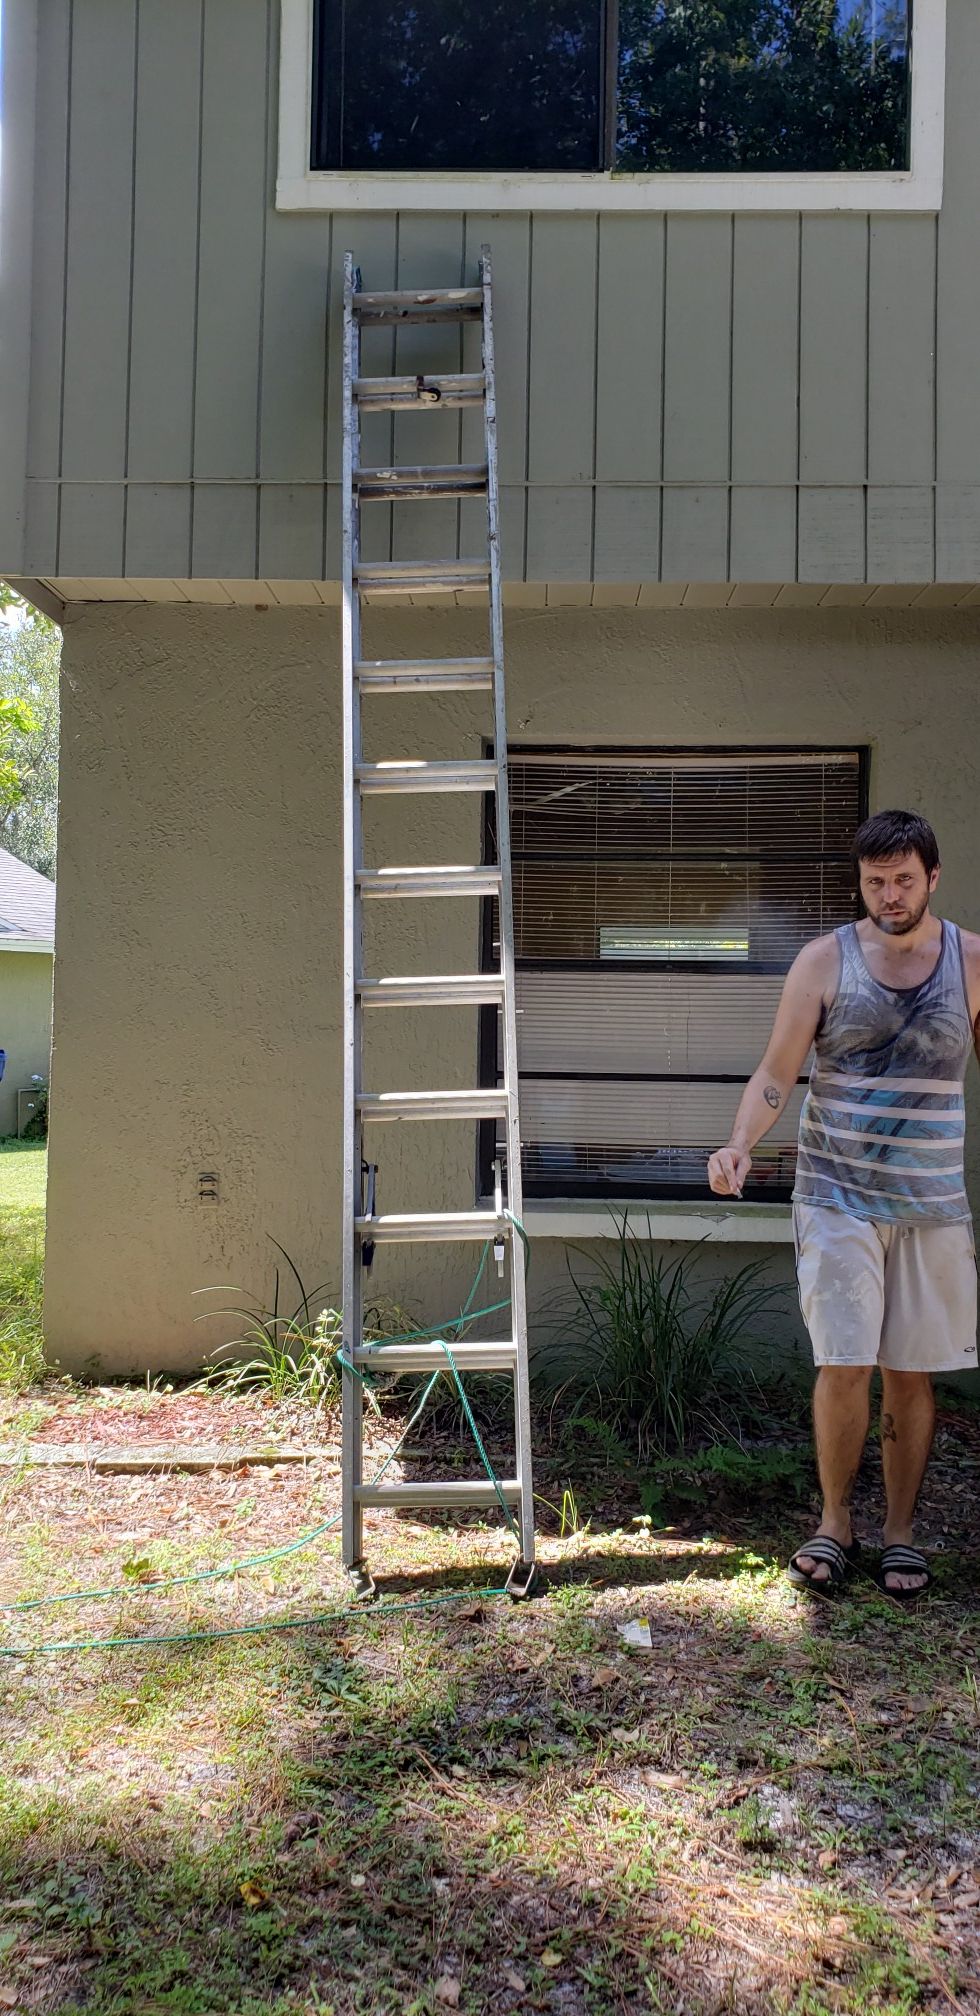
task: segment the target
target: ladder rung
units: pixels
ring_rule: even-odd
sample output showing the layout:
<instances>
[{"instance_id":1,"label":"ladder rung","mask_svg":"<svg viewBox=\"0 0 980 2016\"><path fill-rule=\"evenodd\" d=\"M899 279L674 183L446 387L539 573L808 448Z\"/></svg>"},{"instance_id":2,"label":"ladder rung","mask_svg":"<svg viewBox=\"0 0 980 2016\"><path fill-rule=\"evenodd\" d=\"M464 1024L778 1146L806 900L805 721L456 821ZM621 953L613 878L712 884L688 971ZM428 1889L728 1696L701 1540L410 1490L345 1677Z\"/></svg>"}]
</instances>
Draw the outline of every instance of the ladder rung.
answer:
<instances>
[{"instance_id":1,"label":"ladder rung","mask_svg":"<svg viewBox=\"0 0 980 2016\"><path fill-rule=\"evenodd\" d=\"M358 661L355 670L361 690L383 693L437 691L492 690L494 663L492 658L429 659L382 661Z\"/></svg>"},{"instance_id":2,"label":"ladder rung","mask_svg":"<svg viewBox=\"0 0 980 2016\"><path fill-rule=\"evenodd\" d=\"M462 1241L488 1241L509 1235L513 1228L509 1219L491 1210L456 1213L384 1214L373 1217L358 1217L355 1222L359 1235L367 1241L378 1243L432 1243Z\"/></svg>"},{"instance_id":3,"label":"ladder rung","mask_svg":"<svg viewBox=\"0 0 980 2016\"><path fill-rule=\"evenodd\" d=\"M521 1495L518 1479L499 1479L497 1488L486 1478L470 1480L454 1480L450 1482L424 1481L387 1485L362 1485L354 1487L354 1501L361 1506L415 1508L467 1507L478 1508L499 1506L498 1490L509 1504L519 1503Z\"/></svg>"},{"instance_id":4,"label":"ladder rung","mask_svg":"<svg viewBox=\"0 0 980 2016\"><path fill-rule=\"evenodd\" d=\"M480 319L482 314L482 290L478 288L420 290L400 290L385 292L360 291L353 295L353 310L362 322L384 321L393 322L441 322L470 321Z\"/></svg>"},{"instance_id":5,"label":"ladder rung","mask_svg":"<svg viewBox=\"0 0 980 2016\"><path fill-rule=\"evenodd\" d=\"M400 976L383 979L362 979L357 990L363 1006L384 1007L474 1005L502 1003L504 996L504 977L499 972L486 974L412 977Z\"/></svg>"},{"instance_id":6,"label":"ladder rung","mask_svg":"<svg viewBox=\"0 0 980 2016\"><path fill-rule=\"evenodd\" d=\"M355 879L363 897L384 898L479 896L483 897L499 895L501 879L499 868L491 866L392 867L378 870L363 869L356 872Z\"/></svg>"},{"instance_id":7,"label":"ladder rung","mask_svg":"<svg viewBox=\"0 0 980 2016\"><path fill-rule=\"evenodd\" d=\"M361 501L390 501L397 500L418 501L428 498L456 498L485 494L488 477L486 464L469 466L457 465L387 468L363 468L353 471L353 481Z\"/></svg>"},{"instance_id":8,"label":"ladder rung","mask_svg":"<svg viewBox=\"0 0 980 2016\"><path fill-rule=\"evenodd\" d=\"M483 402L486 378L480 373L471 373L384 377L362 377L354 381L354 394L363 410L423 410L435 407L454 408Z\"/></svg>"},{"instance_id":9,"label":"ladder rung","mask_svg":"<svg viewBox=\"0 0 980 2016\"><path fill-rule=\"evenodd\" d=\"M362 1093L357 1096L357 1107L363 1122L442 1119L508 1118L508 1094L501 1087L486 1087L431 1091L402 1091L383 1093Z\"/></svg>"},{"instance_id":10,"label":"ladder rung","mask_svg":"<svg viewBox=\"0 0 980 2016\"><path fill-rule=\"evenodd\" d=\"M497 767L494 761L482 759L453 762L433 762L422 760L403 760L357 765L354 775L364 795L460 792L476 791L485 793L494 789L497 782Z\"/></svg>"},{"instance_id":11,"label":"ladder rung","mask_svg":"<svg viewBox=\"0 0 980 2016\"><path fill-rule=\"evenodd\" d=\"M487 589L489 581L489 562L477 559L458 560L448 559L428 562L410 561L360 563L356 571L358 590L375 594L452 593L465 590Z\"/></svg>"},{"instance_id":12,"label":"ladder rung","mask_svg":"<svg viewBox=\"0 0 980 2016\"><path fill-rule=\"evenodd\" d=\"M449 1361L444 1350L435 1342L428 1343L367 1346L353 1352L353 1361L357 1366L394 1374L405 1372L429 1372L444 1368L450 1374ZM453 1357L460 1371L477 1372L512 1371L516 1362L516 1345L512 1342L450 1343Z\"/></svg>"}]
</instances>

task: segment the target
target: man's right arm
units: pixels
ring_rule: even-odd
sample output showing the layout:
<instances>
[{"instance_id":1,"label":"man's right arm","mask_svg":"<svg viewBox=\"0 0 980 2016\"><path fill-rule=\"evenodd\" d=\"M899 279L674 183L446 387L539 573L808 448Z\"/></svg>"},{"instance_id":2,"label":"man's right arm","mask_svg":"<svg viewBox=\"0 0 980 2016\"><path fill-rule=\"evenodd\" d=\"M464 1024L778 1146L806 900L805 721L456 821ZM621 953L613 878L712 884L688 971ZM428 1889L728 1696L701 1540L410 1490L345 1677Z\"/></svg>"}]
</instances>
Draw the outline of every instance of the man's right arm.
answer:
<instances>
[{"instance_id":1,"label":"man's right arm","mask_svg":"<svg viewBox=\"0 0 980 2016\"><path fill-rule=\"evenodd\" d=\"M751 1167L751 1149L775 1124L792 1093L817 1032L824 1003L832 998L837 984L838 953L833 935L816 940L799 954L787 976L768 1045L760 1066L749 1080L740 1103L729 1143L709 1157L708 1178L711 1190L718 1195L740 1195Z\"/></svg>"}]
</instances>

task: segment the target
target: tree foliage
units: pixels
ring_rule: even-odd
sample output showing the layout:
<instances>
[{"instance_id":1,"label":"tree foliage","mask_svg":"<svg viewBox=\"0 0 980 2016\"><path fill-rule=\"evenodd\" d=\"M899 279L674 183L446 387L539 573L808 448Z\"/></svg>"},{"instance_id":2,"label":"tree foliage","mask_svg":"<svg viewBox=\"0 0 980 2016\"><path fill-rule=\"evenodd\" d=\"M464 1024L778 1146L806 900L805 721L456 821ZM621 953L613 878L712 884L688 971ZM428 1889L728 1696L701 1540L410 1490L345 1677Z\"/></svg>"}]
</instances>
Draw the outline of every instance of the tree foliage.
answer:
<instances>
[{"instance_id":1,"label":"tree foliage","mask_svg":"<svg viewBox=\"0 0 980 2016\"><path fill-rule=\"evenodd\" d=\"M54 877L56 860L61 632L55 624L0 582L0 610L12 609L18 619L13 625L0 621L0 844L43 874Z\"/></svg>"},{"instance_id":2,"label":"tree foliage","mask_svg":"<svg viewBox=\"0 0 980 2016\"><path fill-rule=\"evenodd\" d=\"M620 57L617 166L621 170L845 171L907 167L908 83L905 0L863 0L849 9L837 0L619 0Z\"/></svg>"}]
</instances>

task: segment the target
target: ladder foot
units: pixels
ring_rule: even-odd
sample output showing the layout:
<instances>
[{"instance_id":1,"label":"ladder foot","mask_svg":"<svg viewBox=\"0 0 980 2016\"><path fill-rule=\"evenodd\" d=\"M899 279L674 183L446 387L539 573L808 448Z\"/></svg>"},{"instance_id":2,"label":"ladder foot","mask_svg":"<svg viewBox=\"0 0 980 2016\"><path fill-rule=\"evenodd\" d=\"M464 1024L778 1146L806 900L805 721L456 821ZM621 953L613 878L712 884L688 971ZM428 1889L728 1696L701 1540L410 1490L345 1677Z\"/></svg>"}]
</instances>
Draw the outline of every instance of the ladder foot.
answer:
<instances>
[{"instance_id":1,"label":"ladder foot","mask_svg":"<svg viewBox=\"0 0 980 2016\"><path fill-rule=\"evenodd\" d=\"M548 1588L547 1577L536 1563L518 1559L511 1570L505 1585L506 1592L513 1601L529 1600L546 1593Z\"/></svg>"},{"instance_id":2,"label":"ladder foot","mask_svg":"<svg viewBox=\"0 0 980 2016\"><path fill-rule=\"evenodd\" d=\"M365 1562L361 1560L345 1567L345 1572L352 1587L355 1602L366 1603L375 1599L378 1593L374 1579Z\"/></svg>"}]
</instances>

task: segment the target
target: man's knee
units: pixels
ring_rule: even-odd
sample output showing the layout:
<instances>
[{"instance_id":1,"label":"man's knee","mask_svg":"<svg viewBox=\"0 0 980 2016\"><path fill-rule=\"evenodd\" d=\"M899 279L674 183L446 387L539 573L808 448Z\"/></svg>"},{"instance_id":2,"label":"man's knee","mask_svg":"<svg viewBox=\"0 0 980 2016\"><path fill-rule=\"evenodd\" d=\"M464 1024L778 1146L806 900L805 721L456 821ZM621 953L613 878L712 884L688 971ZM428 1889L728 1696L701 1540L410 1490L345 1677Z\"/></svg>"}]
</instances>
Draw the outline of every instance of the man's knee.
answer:
<instances>
[{"instance_id":1,"label":"man's knee","mask_svg":"<svg viewBox=\"0 0 980 2016\"><path fill-rule=\"evenodd\" d=\"M924 1371L900 1370L883 1366L881 1370L883 1398L884 1405L908 1403L926 1395L931 1396L933 1386L932 1375Z\"/></svg>"},{"instance_id":2,"label":"man's knee","mask_svg":"<svg viewBox=\"0 0 980 2016\"><path fill-rule=\"evenodd\" d=\"M829 1397L849 1397L860 1393L869 1387L874 1366L858 1365L824 1365L817 1370L816 1388Z\"/></svg>"}]
</instances>

